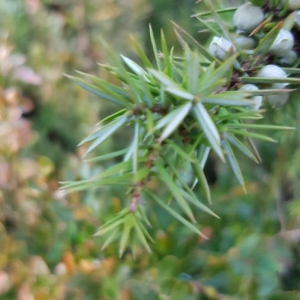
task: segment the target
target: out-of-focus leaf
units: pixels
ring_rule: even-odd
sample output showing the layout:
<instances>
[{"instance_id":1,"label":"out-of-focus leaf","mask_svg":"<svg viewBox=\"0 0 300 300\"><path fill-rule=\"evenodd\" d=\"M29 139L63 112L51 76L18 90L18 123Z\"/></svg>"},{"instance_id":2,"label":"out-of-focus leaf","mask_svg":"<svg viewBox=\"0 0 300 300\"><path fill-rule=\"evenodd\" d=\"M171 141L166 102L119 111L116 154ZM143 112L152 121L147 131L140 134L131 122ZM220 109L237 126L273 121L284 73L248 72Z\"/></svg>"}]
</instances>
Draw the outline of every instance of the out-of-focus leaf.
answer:
<instances>
[{"instance_id":1,"label":"out-of-focus leaf","mask_svg":"<svg viewBox=\"0 0 300 300\"><path fill-rule=\"evenodd\" d=\"M289 93L294 91L294 89L261 89L263 90L248 91L246 92L254 96L256 95L260 95L264 96L269 95L281 93Z\"/></svg>"},{"instance_id":2,"label":"out-of-focus leaf","mask_svg":"<svg viewBox=\"0 0 300 300\"><path fill-rule=\"evenodd\" d=\"M95 86L93 85L91 85L82 80L72 76L66 75L64 76L66 76L75 82L76 82L76 84L80 86L86 90L108 101L123 107L127 107L129 106L129 102L125 99L119 96L118 97L110 95L112 94L110 93L108 93L101 90Z\"/></svg>"},{"instance_id":3,"label":"out-of-focus leaf","mask_svg":"<svg viewBox=\"0 0 300 300\"><path fill-rule=\"evenodd\" d=\"M186 79L187 91L191 92L193 96L197 93L198 85L198 81L200 73L200 69L201 67L199 61L199 57L197 53L192 51L186 47L184 54L185 56L185 67Z\"/></svg>"},{"instance_id":4,"label":"out-of-focus leaf","mask_svg":"<svg viewBox=\"0 0 300 300\"><path fill-rule=\"evenodd\" d=\"M256 132L245 131L247 130L230 129L230 132L236 134L248 137L251 137L257 139L264 140L270 142L277 143L277 141L265 135L254 133Z\"/></svg>"},{"instance_id":5,"label":"out-of-focus leaf","mask_svg":"<svg viewBox=\"0 0 300 300\"><path fill-rule=\"evenodd\" d=\"M252 137L247 137L247 140L250 146L251 147L254 154L256 158L259 162L262 162L262 160L257 148L256 147L252 139L250 138Z\"/></svg>"},{"instance_id":6,"label":"out-of-focus leaf","mask_svg":"<svg viewBox=\"0 0 300 300\"><path fill-rule=\"evenodd\" d=\"M175 26L174 27L175 32L182 42L182 39L184 42L184 38L181 37L181 34L183 34L193 46L196 46L200 53L209 61L215 61L218 63L220 63L214 56L210 54L208 50L203 46L195 39L188 33L182 28L174 22L171 23ZM184 46L186 45L181 45Z\"/></svg>"},{"instance_id":7,"label":"out-of-focus leaf","mask_svg":"<svg viewBox=\"0 0 300 300\"><path fill-rule=\"evenodd\" d=\"M164 33L161 29L161 42L163 54L163 56L165 64L165 72L167 75L172 76L171 58L171 57L169 53L167 44Z\"/></svg>"},{"instance_id":8,"label":"out-of-focus leaf","mask_svg":"<svg viewBox=\"0 0 300 300\"><path fill-rule=\"evenodd\" d=\"M203 169L204 169L205 164L206 164L207 159L210 152L210 148L204 145L201 145L199 150L198 151L198 159L200 163L200 168Z\"/></svg>"},{"instance_id":9,"label":"out-of-focus leaf","mask_svg":"<svg viewBox=\"0 0 300 300\"><path fill-rule=\"evenodd\" d=\"M230 8L219 9L215 9L215 12L219 14L231 12L235 11L238 8L236 7L228 7ZM194 14L192 17L197 17L197 18L211 15L213 13L210 11L206 11L208 12L203 12Z\"/></svg>"},{"instance_id":10,"label":"out-of-focus leaf","mask_svg":"<svg viewBox=\"0 0 300 300\"><path fill-rule=\"evenodd\" d=\"M191 283L186 281L180 281L178 280L174 286L171 292L171 294L170 296L172 300L176 300L187 299L193 295L193 287Z\"/></svg>"},{"instance_id":11,"label":"out-of-focus leaf","mask_svg":"<svg viewBox=\"0 0 300 300\"><path fill-rule=\"evenodd\" d=\"M145 189L143 192L145 192L147 195L153 199L162 207L172 215L180 222L186 226L191 230L201 236L206 239L207 237L200 231L199 231L197 227L188 221L179 214L169 206L166 204L158 197L154 194L148 190Z\"/></svg>"},{"instance_id":12,"label":"out-of-focus leaf","mask_svg":"<svg viewBox=\"0 0 300 300\"><path fill-rule=\"evenodd\" d=\"M148 58L147 55L144 50L139 43L135 38L131 37L131 41L133 44L136 51L145 67L149 68L153 68L152 64Z\"/></svg>"},{"instance_id":13,"label":"out-of-focus leaf","mask_svg":"<svg viewBox=\"0 0 300 300\"><path fill-rule=\"evenodd\" d=\"M167 158L169 157L163 157L163 158L168 165L168 166L180 182L184 188L184 192L183 190L182 192L185 198L186 199L201 210L215 217L219 218L216 214L201 202L189 186L184 182L176 169L172 164L172 162ZM210 191L209 193L209 198L210 196ZM210 197L209 200L210 202Z\"/></svg>"},{"instance_id":14,"label":"out-of-focus leaf","mask_svg":"<svg viewBox=\"0 0 300 300\"><path fill-rule=\"evenodd\" d=\"M223 138L222 143L223 147L225 151L230 165L238 181L243 187L245 190L245 185L243 176L237 160L233 151L230 145L225 138L224 140Z\"/></svg>"},{"instance_id":15,"label":"out-of-focus leaf","mask_svg":"<svg viewBox=\"0 0 300 300\"><path fill-rule=\"evenodd\" d=\"M80 76L84 77L95 86L101 90L105 91L110 94L111 93L113 94L111 95L116 95L120 96L126 99L128 98L128 95L125 89L114 84L108 82L103 79L80 71L76 71Z\"/></svg>"},{"instance_id":16,"label":"out-of-focus leaf","mask_svg":"<svg viewBox=\"0 0 300 300\"><path fill-rule=\"evenodd\" d=\"M149 175L150 169L145 167L141 168L140 167L134 175L133 178L134 178L134 182L139 182L145 179Z\"/></svg>"},{"instance_id":17,"label":"out-of-focus leaf","mask_svg":"<svg viewBox=\"0 0 300 300\"><path fill-rule=\"evenodd\" d=\"M275 77L242 77L240 78L243 83L262 84L268 84L279 83L298 84L300 83L300 79L298 78L294 78L286 77L288 78L281 77L283 78Z\"/></svg>"},{"instance_id":18,"label":"out-of-focus leaf","mask_svg":"<svg viewBox=\"0 0 300 300\"><path fill-rule=\"evenodd\" d=\"M211 198L210 189L208 184L207 179L205 175L203 170L197 162L195 163L191 163L193 170L196 176L205 196L209 203L210 205L211 203Z\"/></svg>"},{"instance_id":19,"label":"out-of-focus leaf","mask_svg":"<svg viewBox=\"0 0 300 300\"><path fill-rule=\"evenodd\" d=\"M97 175L87 180L83 180L74 182L75 181L67 182L68 181L60 183L63 184L66 189L78 186L78 185L87 184L85 185L91 184L91 185L95 184L97 185L100 180L106 178L106 179L110 177L111 176L119 176L126 172L130 171L132 167L131 162L125 161L112 166L108 168L104 171ZM130 174L131 173L127 174L130 175Z\"/></svg>"},{"instance_id":20,"label":"out-of-focus leaf","mask_svg":"<svg viewBox=\"0 0 300 300\"><path fill-rule=\"evenodd\" d=\"M288 15L289 16L285 18L283 24L282 28L291 31L295 23L296 17L296 11L294 11Z\"/></svg>"},{"instance_id":21,"label":"out-of-focus leaf","mask_svg":"<svg viewBox=\"0 0 300 300\"><path fill-rule=\"evenodd\" d=\"M240 99L234 99L229 96L231 95L226 95L226 93L222 93L220 94L214 95L207 97L203 98L202 101L204 103L214 104L223 105L231 105L238 106L236 105L244 106L248 106L252 104L253 104L253 101L252 100L248 100L243 97L244 96L243 92L241 95L240 93ZM236 93L239 94L239 92Z\"/></svg>"},{"instance_id":22,"label":"out-of-focus leaf","mask_svg":"<svg viewBox=\"0 0 300 300\"><path fill-rule=\"evenodd\" d=\"M132 213L128 213L125 217L123 221L123 227L121 233L119 249L119 256L121 257L126 247L128 246L130 238L130 234L133 226L135 226L135 218L133 214Z\"/></svg>"},{"instance_id":23,"label":"out-of-focus leaf","mask_svg":"<svg viewBox=\"0 0 300 300\"><path fill-rule=\"evenodd\" d=\"M280 22L271 30L261 39L260 39L259 43L257 47L254 51L253 56L260 55L262 56L266 54L271 46L275 40L279 32L282 27L283 23L281 22Z\"/></svg>"},{"instance_id":24,"label":"out-of-focus leaf","mask_svg":"<svg viewBox=\"0 0 300 300\"><path fill-rule=\"evenodd\" d=\"M220 36L221 33L211 25L209 24L211 23L206 21L208 20L203 19L200 17L196 17L196 18L202 25L208 29L208 32L212 33L216 36Z\"/></svg>"},{"instance_id":25,"label":"out-of-focus leaf","mask_svg":"<svg viewBox=\"0 0 300 300\"><path fill-rule=\"evenodd\" d=\"M109 235L106 239L101 248L102 251L111 243L120 235L120 230L118 229L113 230L115 231L111 231Z\"/></svg>"},{"instance_id":26,"label":"out-of-focus leaf","mask_svg":"<svg viewBox=\"0 0 300 300\"><path fill-rule=\"evenodd\" d=\"M151 236L144 226L143 222L147 224L148 226L152 226L151 225L146 215L145 214L137 214L136 221L136 222L140 228L146 238L147 239L152 242L154 243L155 241ZM141 213L142 210L139 210L139 213Z\"/></svg>"},{"instance_id":27,"label":"out-of-focus leaf","mask_svg":"<svg viewBox=\"0 0 300 300\"><path fill-rule=\"evenodd\" d=\"M153 87L150 86L148 81L144 80L140 80L140 87L142 90L144 95L143 96L144 99L146 103L149 108L153 107L155 104L155 100L153 95L153 91L151 91L151 88Z\"/></svg>"},{"instance_id":28,"label":"out-of-focus leaf","mask_svg":"<svg viewBox=\"0 0 300 300\"><path fill-rule=\"evenodd\" d=\"M187 100L192 100L194 99L194 95L191 94L183 90L176 87L167 87L166 90L168 92L171 94L172 94L180 98Z\"/></svg>"},{"instance_id":29,"label":"out-of-focus leaf","mask_svg":"<svg viewBox=\"0 0 300 300\"><path fill-rule=\"evenodd\" d=\"M99 136L88 148L86 152L86 154L90 153L93 150L103 142L127 122L128 118L127 116L122 116L124 117L121 117L113 123L110 124L105 127L105 131L104 129Z\"/></svg>"},{"instance_id":30,"label":"out-of-focus leaf","mask_svg":"<svg viewBox=\"0 0 300 300\"><path fill-rule=\"evenodd\" d=\"M291 74L300 74L300 68L289 68L285 67L283 68L282 68L286 73Z\"/></svg>"},{"instance_id":31,"label":"out-of-focus leaf","mask_svg":"<svg viewBox=\"0 0 300 300\"><path fill-rule=\"evenodd\" d=\"M192 191L191 189L187 189L186 193L185 191L184 194L186 199L198 208L203 211L219 219L221 218L216 214L209 208L200 201Z\"/></svg>"},{"instance_id":32,"label":"out-of-focus leaf","mask_svg":"<svg viewBox=\"0 0 300 300\"><path fill-rule=\"evenodd\" d=\"M134 126L134 135L132 143L133 150L132 154L132 170L135 175L138 171L139 153L139 147L140 143L139 139L140 131L140 127L138 122L136 122Z\"/></svg>"},{"instance_id":33,"label":"out-of-focus leaf","mask_svg":"<svg viewBox=\"0 0 300 300\"><path fill-rule=\"evenodd\" d=\"M238 149L245 155L257 163L259 163L259 162L253 153L238 139L233 135L232 135L229 133L225 133L224 136L228 141Z\"/></svg>"},{"instance_id":34,"label":"out-of-focus leaf","mask_svg":"<svg viewBox=\"0 0 300 300\"><path fill-rule=\"evenodd\" d=\"M145 236L145 234L143 230L141 229L140 224L136 221L134 224L135 231L138 237L142 244L149 253L152 253L151 249L149 245Z\"/></svg>"},{"instance_id":35,"label":"out-of-focus leaf","mask_svg":"<svg viewBox=\"0 0 300 300\"><path fill-rule=\"evenodd\" d=\"M151 43L153 50L153 52L157 66L159 71L163 70L162 69L160 59L158 55L158 52L156 43L153 31L151 25L149 25L150 37Z\"/></svg>"},{"instance_id":36,"label":"out-of-focus leaf","mask_svg":"<svg viewBox=\"0 0 300 300\"><path fill-rule=\"evenodd\" d=\"M190 162L194 162L194 158L193 160L190 155L187 153L173 141L172 140L168 140L167 142L174 151L176 153L184 159Z\"/></svg>"},{"instance_id":37,"label":"out-of-focus leaf","mask_svg":"<svg viewBox=\"0 0 300 300\"><path fill-rule=\"evenodd\" d=\"M97 230L97 232L93 235L95 236L99 236L104 235L109 232L112 231L117 228L124 223L124 217L122 216L123 217L118 217L118 219L114 219L110 224L105 224Z\"/></svg>"},{"instance_id":38,"label":"out-of-focus leaf","mask_svg":"<svg viewBox=\"0 0 300 300\"><path fill-rule=\"evenodd\" d=\"M294 130L297 128L293 127L276 125L262 124L244 124L240 123L232 124L233 123L225 125L229 128L248 128L263 129L280 130Z\"/></svg>"},{"instance_id":39,"label":"out-of-focus leaf","mask_svg":"<svg viewBox=\"0 0 300 300\"><path fill-rule=\"evenodd\" d=\"M183 197L181 191L181 190L176 184L165 168L158 162L155 164L158 171L158 175L162 181L166 184L178 204L181 208L193 222L196 222L194 215L188 203Z\"/></svg>"},{"instance_id":40,"label":"out-of-focus leaf","mask_svg":"<svg viewBox=\"0 0 300 300\"><path fill-rule=\"evenodd\" d=\"M238 45L236 44L235 40L232 36L227 27L227 26L216 11L216 10L211 1L209 0L204 0L205 3L211 12L217 24L220 28L222 32L224 37L228 40L234 45L236 49L239 49Z\"/></svg>"},{"instance_id":41,"label":"out-of-focus leaf","mask_svg":"<svg viewBox=\"0 0 300 300\"><path fill-rule=\"evenodd\" d=\"M105 186L114 186L112 185L119 186L117 185L123 186L121 185L127 186L133 183L133 177L131 173L128 173L124 174L115 176L111 176L107 178L101 178L96 180L92 180L78 181L74 183L61 183L63 184L63 188L67 190L69 193L72 192L81 191L89 189L98 188Z\"/></svg>"},{"instance_id":42,"label":"out-of-focus leaf","mask_svg":"<svg viewBox=\"0 0 300 300\"><path fill-rule=\"evenodd\" d=\"M86 159L85 161L90 162L98 162L102 161L107 160L121 156L127 153L128 149L128 148L121 150L112 152L98 156L95 157L90 159Z\"/></svg>"}]
</instances>

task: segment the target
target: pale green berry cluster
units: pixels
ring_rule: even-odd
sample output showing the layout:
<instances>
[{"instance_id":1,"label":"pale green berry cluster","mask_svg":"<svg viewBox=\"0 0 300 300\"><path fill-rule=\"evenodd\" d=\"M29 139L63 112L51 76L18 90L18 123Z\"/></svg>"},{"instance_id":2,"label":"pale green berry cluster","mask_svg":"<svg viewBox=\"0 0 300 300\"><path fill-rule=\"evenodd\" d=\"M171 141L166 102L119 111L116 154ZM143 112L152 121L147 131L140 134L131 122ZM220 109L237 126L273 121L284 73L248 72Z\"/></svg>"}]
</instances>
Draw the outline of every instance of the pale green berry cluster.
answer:
<instances>
[{"instance_id":1,"label":"pale green berry cluster","mask_svg":"<svg viewBox=\"0 0 300 300\"><path fill-rule=\"evenodd\" d=\"M269 17L274 12L278 12L286 7L288 14L293 14L294 22L294 27L300 29L300 0L283 0L278 2L276 7L269 7L271 1L266 1L265 5L261 7L255 5L250 2L247 2L240 6L233 14L232 22L235 29L235 33L230 41L222 37L214 36L209 46L209 52L218 59L223 61L237 51L247 54L250 62L255 49L265 35L265 25L270 22ZM265 56L271 58L265 61L272 62L262 67L258 66L255 76L269 78L286 78L288 74L281 68L285 66L292 66L296 63L298 56L294 50L295 46L295 41L293 33L284 27L279 30L277 35L273 42L269 47ZM270 95L264 97L273 107L281 106L287 102L289 98L289 92ZM249 108L253 110L258 110L262 103L263 96L252 97L253 105ZM285 89L288 83L273 83L267 88L274 89ZM240 87L241 90L252 91L260 89L251 83ZM272 22L280 21L277 15ZM281 20L284 21L284 15Z\"/></svg>"},{"instance_id":2,"label":"pale green berry cluster","mask_svg":"<svg viewBox=\"0 0 300 300\"><path fill-rule=\"evenodd\" d=\"M233 24L236 29L237 33L236 41L239 47L245 50L254 49L257 44L257 40L253 37L249 37L249 34L259 26L261 25L266 18L262 8L254 5L250 2L246 2L236 10L233 16ZM295 61L297 57L296 53L292 49L294 45L294 38L292 34L289 30L285 29L281 29L269 50L269 54L282 59L282 63L292 65ZM296 10L300 8L300 1L296 1L288 1L288 8L291 10ZM278 9L283 8L284 3L279 5ZM298 20L300 25L300 14L298 14ZM295 21L296 23L297 17Z\"/></svg>"}]
</instances>

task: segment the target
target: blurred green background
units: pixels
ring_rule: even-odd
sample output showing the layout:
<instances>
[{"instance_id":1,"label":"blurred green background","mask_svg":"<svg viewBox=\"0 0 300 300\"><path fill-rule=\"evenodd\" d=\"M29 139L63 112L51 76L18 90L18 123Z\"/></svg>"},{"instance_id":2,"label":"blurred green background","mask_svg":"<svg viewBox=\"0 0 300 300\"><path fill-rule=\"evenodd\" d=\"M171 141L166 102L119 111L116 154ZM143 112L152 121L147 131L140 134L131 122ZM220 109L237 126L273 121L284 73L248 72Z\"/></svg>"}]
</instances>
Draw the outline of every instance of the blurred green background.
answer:
<instances>
[{"instance_id":1,"label":"blurred green background","mask_svg":"<svg viewBox=\"0 0 300 300\"><path fill-rule=\"evenodd\" d=\"M300 299L300 254L299 250L300 190L298 183L300 176L299 120L300 103L294 99L281 109L267 111L265 122L278 125L296 126L297 130L272 133L279 144L258 143L263 163L258 166L243 158L241 164L244 170L248 194L245 195L226 164L221 164L212 157L206 171L211 181L214 211L221 216L221 221L204 214L201 220L202 231L211 239L200 239L174 220L158 207L153 207L150 217L152 224L151 234L156 239L151 256L140 249L135 261L129 252L118 258L118 245L111 245L101 253L101 239L92 236L99 226L122 208L122 191L108 189L65 195L64 191L58 190L60 181L88 178L103 169L105 165L83 163L84 147L76 146L93 128L94 124L115 109L68 81L63 73L72 74L77 70L95 74L110 80L97 63L105 63L106 55L100 41L102 37L116 53L121 53L135 59L130 36L136 37L145 49L149 49L148 28L150 22L157 37L163 27L170 46L175 45L180 52L170 21L174 20L193 35L200 43L205 43L208 36L199 34L199 23L189 16L203 8L193 0L128 0L0 0L0 300L51 300L68 299L72 300L193 299L213 300L238 299ZM104 145L106 152L116 148L127 140L125 131ZM224 5L236 5L238 1L224 1Z\"/></svg>"}]
</instances>

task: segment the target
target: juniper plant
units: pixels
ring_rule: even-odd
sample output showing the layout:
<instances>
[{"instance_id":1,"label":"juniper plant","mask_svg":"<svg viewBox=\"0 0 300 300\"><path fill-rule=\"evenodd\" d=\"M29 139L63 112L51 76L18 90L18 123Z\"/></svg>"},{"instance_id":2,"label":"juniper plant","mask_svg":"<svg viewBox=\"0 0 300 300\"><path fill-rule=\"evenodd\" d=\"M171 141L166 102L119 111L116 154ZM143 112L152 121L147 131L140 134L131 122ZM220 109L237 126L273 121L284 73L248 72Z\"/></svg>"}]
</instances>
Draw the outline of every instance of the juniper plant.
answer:
<instances>
[{"instance_id":1,"label":"juniper plant","mask_svg":"<svg viewBox=\"0 0 300 300\"><path fill-rule=\"evenodd\" d=\"M98 229L96 236L104 236L103 248L113 241L118 239L120 256L129 245L134 249L136 245L141 244L151 253L150 244L153 240L147 229L150 224L147 215L153 201L181 223L197 234L203 236L196 222L195 211L200 210L219 218L209 207L211 200L210 188L203 170L210 152L214 152L220 160L229 164L239 183L245 188L243 176L236 153L240 152L254 162L259 163L261 159L255 146L255 139L271 142L276 141L259 130L271 130L292 129L278 124L267 125L255 122L263 117L261 106L280 106L289 100L293 101L296 90L300 83L297 54L299 50L299 32L297 19L299 6L295 1L278 0L266 1L253 0L238 7L216 9L209 0L203 0L208 11L193 15L204 29L213 35L210 45L203 45L198 39L191 36L182 28L174 22L174 30L182 47L181 55L174 55L174 48L169 49L163 31L158 45L150 26L150 36L155 60L153 64L136 41L135 48L140 60L140 65L127 57L111 55L115 65L101 65L120 81L122 85L115 85L93 76L79 72L77 77L68 76L80 86L104 100L116 104L116 112L101 120L99 128L91 135L84 139L82 143L90 143L86 153L91 152L114 134L118 130L126 126L132 128L132 139L126 148L92 158L93 161L113 160L118 158L118 162L90 179L74 182L65 182L63 186L71 192L107 186L122 186L128 190L126 197L128 204L112 219ZM188 181L184 175L187 170L191 173L192 181ZM176 206L170 206L170 201L176 202Z\"/></svg>"}]
</instances>

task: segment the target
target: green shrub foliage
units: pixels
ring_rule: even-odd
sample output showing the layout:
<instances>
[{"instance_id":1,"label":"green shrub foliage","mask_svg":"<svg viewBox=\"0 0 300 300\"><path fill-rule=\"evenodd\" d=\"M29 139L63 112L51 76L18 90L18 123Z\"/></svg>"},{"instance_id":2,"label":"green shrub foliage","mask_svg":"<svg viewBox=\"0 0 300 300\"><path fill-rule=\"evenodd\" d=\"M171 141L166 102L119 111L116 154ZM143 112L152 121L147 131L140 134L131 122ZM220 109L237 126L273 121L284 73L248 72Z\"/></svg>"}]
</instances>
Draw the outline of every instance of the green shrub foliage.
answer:
<instances>
[{"instance_id":1,"label":"green shrub foliage","mask_svg":"<svg viewBox=\"0 0 300 300\"><path fill-rule=\"evenodd\" d=\"M103 248L113 241L118 240L120 256L129 245L134 253L137 245L141 245L151 252L152 238L148 230L151 225L150 212L156 204L196 234L206 237L198 223L200 210L214 217L219 218L211 209L211 194L204 168L211 153L230 166L239 184L246 190L240 163L240 153L255 163L260 163L261 159L255 144L257 140L277 142L264 132L273 130L294 129L280 124L264 124L264 113L267 109L282 108L289 101L296 101L297 89L300 83L298 64L300 13L298 1L258 1L246 2L239 7L225 8L214 7L209 0L205 0L206 11L193 15L204 33L212 36L206 45L201 42L201 36L196 39L177 24L172 25L182 49L170 48L162 31L160 41L156 41L150 26L150 37L155 63L150 61L138 42L134 41L138 63L128 57L115 55L103 41L113 63L100 66L115 77L114 84L88 74L78 72L78 77L68 76L79 85L104 100L115 104L116 109L114 113L101 120L94 132L83 140L81 144L88 143L87 154L99 147L118 131L126 126L132 133L131 138L125 148L88 159L93 162L110 161L109 167L89 179L75 182L65 182L63 187L71 192L117 185L124 191L124 208L97 230L96 236L103 236Z\"/></svg>"}]
</instances>

